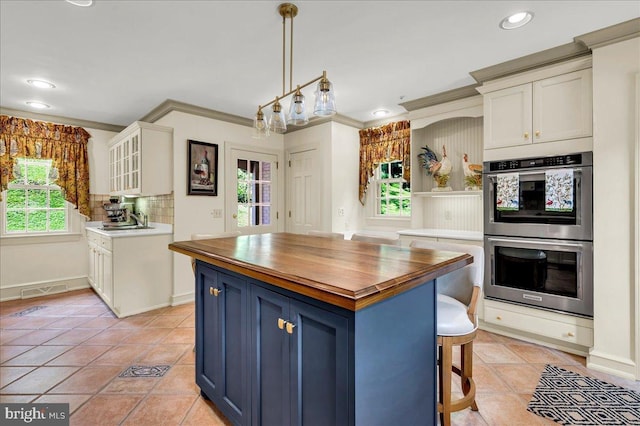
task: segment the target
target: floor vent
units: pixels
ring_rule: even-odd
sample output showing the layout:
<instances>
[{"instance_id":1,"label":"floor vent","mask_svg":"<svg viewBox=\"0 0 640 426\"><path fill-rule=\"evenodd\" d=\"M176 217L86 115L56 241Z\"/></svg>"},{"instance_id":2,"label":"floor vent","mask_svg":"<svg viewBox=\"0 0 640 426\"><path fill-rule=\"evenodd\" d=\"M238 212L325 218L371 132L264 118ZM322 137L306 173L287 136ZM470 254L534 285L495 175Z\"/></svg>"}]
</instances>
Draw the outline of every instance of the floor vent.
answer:
<instances>
[{"instance_id":1,"label":"floor vent","mask_svg":"<svg viewBox=\"0 0 640 426\"><path fill-rule=\"evenodd\" d=\"M43 305L41 306L33 306L29 308L19 312L12 314L11 316L15 317L19 317L24 316L36 311L47 308L48 307Z\"/></svg>"},{"instance_id":2,"label":"floor vent","mask_svg":"<svg viewBox=\"0 0 640 426\"><path fill-rule=\"evenodd\" d=\"M129 367L118 376L121 377L130 377L134 378L141 377L162 377L169 370L170 366L166 365L142 366L135 365Z\"/></svg>"},{"instance_id":3,"label":"floor vent","mask_svg":"<svg viewBox=\"0 0 640 426\"><path fill-rule=\"evenodd\" d=\"M25 289L21 291L21 296L23 299L26 298L34 297L59 293L68 291L69 289L67 283L60 283L62 284L57 284L49 286L44 287L40 287Z\"/></svg>"}]
</instances>

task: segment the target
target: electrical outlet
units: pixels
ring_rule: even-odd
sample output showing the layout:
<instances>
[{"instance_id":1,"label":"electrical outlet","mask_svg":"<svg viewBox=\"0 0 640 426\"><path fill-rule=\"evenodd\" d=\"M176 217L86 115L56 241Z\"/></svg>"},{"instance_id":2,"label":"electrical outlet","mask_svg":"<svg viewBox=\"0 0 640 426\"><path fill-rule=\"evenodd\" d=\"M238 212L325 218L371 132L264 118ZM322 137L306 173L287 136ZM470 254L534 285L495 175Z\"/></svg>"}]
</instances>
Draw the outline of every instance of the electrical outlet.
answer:
<instances>
[{"instance_id":1,"label":"electrical outlet","mask_svg":"<svg viewBox=\"0 0 640 426\"><path fill-rule=\"evenodd\" d=\"M338 216L340 217L344 217L345 213L345 212L344 208L338 208Z\"/></svg>"},{"instance_id":2,"label":"electrical outlet","mask_svg":"<svg viewBox=\"0 0 640 426\"><path fill-rule=\"evenodd\" d=\"M446 210L444 216L446 221L447 220L451 220L452 218L452 214L450 210Z\"/></svg>"},{"instance_id":3,"label":"electrical outlet","mask_svg":"<svg viewBox=\"0 0 640 426\"><path fill-rule=\"evenodd\" d=\"M211 212L212 217L217 219L218 218L222 218L222 209L213 209Z\"/></svg>"}]
</instances>

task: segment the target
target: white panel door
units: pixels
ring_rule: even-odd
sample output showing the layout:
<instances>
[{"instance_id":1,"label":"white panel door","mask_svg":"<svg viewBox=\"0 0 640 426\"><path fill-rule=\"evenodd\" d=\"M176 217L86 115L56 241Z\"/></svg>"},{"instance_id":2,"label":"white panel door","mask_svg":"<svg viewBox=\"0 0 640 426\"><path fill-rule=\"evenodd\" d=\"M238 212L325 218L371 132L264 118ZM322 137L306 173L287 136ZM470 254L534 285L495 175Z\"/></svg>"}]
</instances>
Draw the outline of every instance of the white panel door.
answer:
<instances>
[{"instance_id":1,"label":"white panel door","mask_svg":"<svg viewBox=\"0 0 640 426\"><path fill-rule=\"evenodd\" d=\"M287 220L287 228L288 232L305 234L312 229L321 230L320 217L321 195L319 191L319 177L317 169L318 163L318 151L314 149L304 151L296 152L290 154L287 186L289 189L289 198Z\"/></svg>"},{"instance_id":2,"label":"white panel door","mask_svg":"<svg viewBox=\"0 0 640 426\"><path fill-rule=\"evenodd\" d=\"M230 207L232 218L229 222L229 231L238 231L242 234L252 234L277 232L277 222L278 218L277 205L278 196L277 191L277 155L233 149L231 155L232 172L228 178L228 203Z\"/></svg>"}]
</instances>

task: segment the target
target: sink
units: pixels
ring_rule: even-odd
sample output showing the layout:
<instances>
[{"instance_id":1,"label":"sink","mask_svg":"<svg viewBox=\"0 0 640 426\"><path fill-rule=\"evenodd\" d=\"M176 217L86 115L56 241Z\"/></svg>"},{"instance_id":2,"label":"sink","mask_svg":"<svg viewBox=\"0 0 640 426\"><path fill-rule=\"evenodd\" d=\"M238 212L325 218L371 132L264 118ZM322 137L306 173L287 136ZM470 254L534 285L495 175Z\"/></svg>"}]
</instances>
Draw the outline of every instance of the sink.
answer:
<instances>
[{"instance_id":1,"label":"sink","mask_svg":"<svg viewBox=\"0 0 640 426\"><path fill-rule=\"evenodd\" d=\"M109 227L105 227L97 228L104 231L112 231L131 230L140 230L149 229L153 229L155 228L150 226L136 225L123 225L119 226Z\"/></svg>"}]
</instances>

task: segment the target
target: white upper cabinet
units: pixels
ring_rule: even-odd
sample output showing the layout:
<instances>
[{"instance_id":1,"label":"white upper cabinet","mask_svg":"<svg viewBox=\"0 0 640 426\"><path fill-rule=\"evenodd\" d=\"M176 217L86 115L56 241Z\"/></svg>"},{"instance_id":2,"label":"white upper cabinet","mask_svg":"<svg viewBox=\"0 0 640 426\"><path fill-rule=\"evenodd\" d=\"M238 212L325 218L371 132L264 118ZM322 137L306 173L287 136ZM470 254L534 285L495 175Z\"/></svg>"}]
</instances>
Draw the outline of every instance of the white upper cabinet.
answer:
<instances>
[{"instance_id":1,"label":"white upper cabinet","mask_svg":"<svg viewBox=\"0 0 640 426\"><path fill-rule=\"evenodd\" d=\"M592 69L583 70L555 77L533 82L533 143L570 139L592 136Z\"/></svg>"},{"instance_id":2,"label":"white upper cabinet","mask_svg":"<svg viewBox=\"0 0 640 426\"><path fill-rule=\"evenodd\" d=\"M172 178L173 172L172 159L172 150L173 132L172 128L141 122L135 122L112 139L109 143L109 187L111 195L151 195L170 194L173 189Z\"/></svg>"},{"instance_id":3,"label":"white upper cabinet","mask_svg":"<svg viewBox=\"0 0 640 426\"><path fill-rule=\"evenodd\" d=\"M592 136L592 69L583 69L578 71L563 74L493 91L484 91L484 149L491 149L587 137Z\"/></svg>"}]
</instances>

